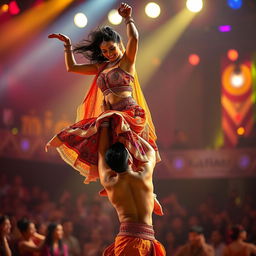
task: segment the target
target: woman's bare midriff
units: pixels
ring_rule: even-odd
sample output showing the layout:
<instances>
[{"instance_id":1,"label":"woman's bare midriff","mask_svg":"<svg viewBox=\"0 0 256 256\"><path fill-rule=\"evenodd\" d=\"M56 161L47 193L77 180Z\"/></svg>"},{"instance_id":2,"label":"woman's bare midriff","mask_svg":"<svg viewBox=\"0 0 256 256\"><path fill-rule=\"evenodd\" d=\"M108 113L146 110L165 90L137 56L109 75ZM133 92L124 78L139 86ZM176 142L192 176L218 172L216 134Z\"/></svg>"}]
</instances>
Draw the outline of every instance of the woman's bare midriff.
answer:
<instances>
[{"instance_id":1,"label":"woman's bare midriff","mask_svg":"<svg viewBox=\"0 0 256 256\"><path fill-rule=\"evenodd\" d=\"M105 98L106 102L110 104L111 105L115 104L124 99L125 98L132 96L132 93L128 91L123 91L125 92L119 92L118 95L120 96L115 95L112 93L109 94L105 96Z\"/></svg>"}]
</instances>

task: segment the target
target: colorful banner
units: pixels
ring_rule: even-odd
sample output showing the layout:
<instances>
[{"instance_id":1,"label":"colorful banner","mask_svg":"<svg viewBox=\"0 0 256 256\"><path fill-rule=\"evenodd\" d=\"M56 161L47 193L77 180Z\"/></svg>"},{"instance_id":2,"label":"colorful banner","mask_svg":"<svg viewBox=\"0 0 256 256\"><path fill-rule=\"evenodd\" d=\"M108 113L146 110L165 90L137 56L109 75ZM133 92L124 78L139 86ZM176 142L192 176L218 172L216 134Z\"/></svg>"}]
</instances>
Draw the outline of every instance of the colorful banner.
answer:
<instances>
[{"instance_id":1,"label":"colorful banner","mask_svg":"<svg viewBox=\"0 0 256 256\"><path fill-rule=\"evenodd\" d=\"M224 147L233 147L237 145L239 141L239 136L244 136L246 137L250 135L254 123L253 116L253 102L252 97L253 93L252 88L252 78L251 63L245 63L241 64L232 64L228 65L223 69L222 76L222 89L221 93L222 115L222 128L224 135Z\"/></svg>"}]
</instances>

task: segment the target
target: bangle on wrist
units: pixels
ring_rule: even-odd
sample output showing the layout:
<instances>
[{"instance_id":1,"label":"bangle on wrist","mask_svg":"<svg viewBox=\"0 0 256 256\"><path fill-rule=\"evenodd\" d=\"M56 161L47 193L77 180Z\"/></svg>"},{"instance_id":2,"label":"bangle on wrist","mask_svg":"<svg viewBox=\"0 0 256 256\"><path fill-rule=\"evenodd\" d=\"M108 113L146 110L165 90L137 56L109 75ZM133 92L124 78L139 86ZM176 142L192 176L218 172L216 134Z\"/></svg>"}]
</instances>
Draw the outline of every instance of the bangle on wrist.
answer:
<instances>
[{"instance_id":1,"label":"bangle on wrist","mask_svg":"<svg viewBox=\"0 0 256 256\"><path fill-rule=\"evenodd\" d=\"M134 23L134 20L131 16L125 19L125 23L126 25L130 23Z\"/></svg>"}]
</instances>

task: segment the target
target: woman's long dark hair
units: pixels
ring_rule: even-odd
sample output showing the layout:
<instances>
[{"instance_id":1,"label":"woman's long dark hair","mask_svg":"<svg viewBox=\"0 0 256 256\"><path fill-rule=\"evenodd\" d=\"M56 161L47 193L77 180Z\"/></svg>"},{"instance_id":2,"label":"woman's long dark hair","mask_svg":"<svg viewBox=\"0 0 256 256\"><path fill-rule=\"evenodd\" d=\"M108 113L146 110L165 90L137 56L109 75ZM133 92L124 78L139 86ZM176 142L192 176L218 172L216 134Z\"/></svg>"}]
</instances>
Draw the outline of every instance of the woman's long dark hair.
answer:
<instances>
[{"instance_id":1,"label":"woman's long dark hair","mask_svg":"<svg viewBox=\"0 0 256 256\"><path fill-rule=\"evenodd\" d=\"M108 60L102 55L102 53L100 47L101 43L104 41L112 41L119 44L121 43L121 36L114 30L111 27L107 26L103 26L105 27L100 27L94 31L93 31L88 35L88 39L83 40L81 43L77 44L74 48L74 52L83 54L86 58L90 60L91 63L101 63Z\"/></svg>"},{"instance_id":2,"label":"woman's long dark hair","mask_svg":"<svg viewBox=\"0 0 256 256\"><path fill-rule=\"evenodd\" d=\"M50 223L48 226L47 230L47 234L45 240L45 245L49 248L50 252L50 255L52 256L54 255L53 242L53 234L59 224L55 223ZM65 255L64 254L64 250L63 241L60 239L59 241L58 239L59 254L60 252L59 256Z\"/></svg>"}]
</instances>

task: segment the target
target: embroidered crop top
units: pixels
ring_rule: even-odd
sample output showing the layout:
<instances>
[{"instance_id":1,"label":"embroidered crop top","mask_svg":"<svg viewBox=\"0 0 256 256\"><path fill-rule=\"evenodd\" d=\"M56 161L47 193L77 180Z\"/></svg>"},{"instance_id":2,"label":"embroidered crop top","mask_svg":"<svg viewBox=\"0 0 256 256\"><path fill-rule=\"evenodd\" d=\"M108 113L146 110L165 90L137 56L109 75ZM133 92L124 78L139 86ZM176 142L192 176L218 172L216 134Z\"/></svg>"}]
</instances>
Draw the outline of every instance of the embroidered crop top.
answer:
<instances>
[{"instance_id":1,"label":"embroidered crop top","mask_svg":"<svg viewBox=\"0 0 256 256\"><path fill-rule=\"evenodd\" d=\"M98 77L97 80L97 84L104 96L108 95L110 93L117 93L125 91L132 91L132 87L131 84L134 80L133 76L119 67L116 67L107 72L101 72Z\"/></svg>"}]
</instances>

